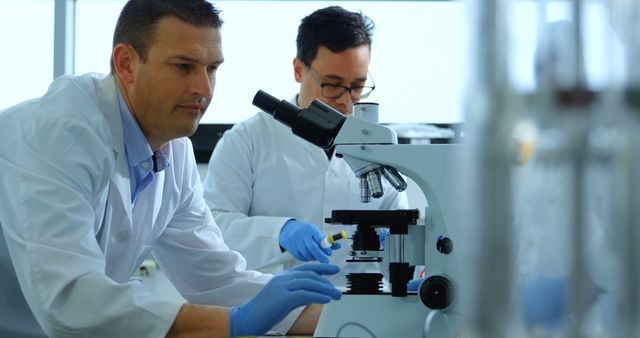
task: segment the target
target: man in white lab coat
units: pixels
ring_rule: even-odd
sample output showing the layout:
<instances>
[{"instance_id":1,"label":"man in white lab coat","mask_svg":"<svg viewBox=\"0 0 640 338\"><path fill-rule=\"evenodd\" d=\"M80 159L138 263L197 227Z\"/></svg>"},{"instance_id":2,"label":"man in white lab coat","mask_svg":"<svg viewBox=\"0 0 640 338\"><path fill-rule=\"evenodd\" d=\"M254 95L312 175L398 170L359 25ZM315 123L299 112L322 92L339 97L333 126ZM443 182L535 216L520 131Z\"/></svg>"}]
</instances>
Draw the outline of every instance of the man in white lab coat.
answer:
<instances>
[{"instance_id":1,"label":"man in white lab coat","mask_svg":"<svg viewBox=\"0 0 640 338\"><path fill-rule=\"evenodd\" d=\"M55 80L44 96L0 112L0 337L80 336L85 337L128 337L260 335L270 331L311 334L320 310L318 305L301 306L338 299L341 293L320 275L336 273L337 267L327 264L311 264L273 276L245 270L246 263L241 255L228 249L203 199L202 189L188 136L193 133L211 100L218 66L223 62L218 11L205 0L131 0L124 6L115 29L110 75L63 76ZM152 254L180 293L190 304L175 303L149 291L140 283L129 279L147 254Z\"/></svg>"},{"instance_id":2,"label":"man in white lab coat","mask_svg":"<svg viewBox=\"0 0 640 338\"><path fill-rule=\"evenodd\" d=\"M341 274L333 276L332 282L338 285L345 285L344 273L369 271L378 269L371 263L344 264L349 250L334 250L339 247L321 248L319 238L344 229L351 235L355 227L325 224L324 218L331 217L331 211L337 209L395 209L408 207L406 195L398 192L384 180L384 196L367 204L360 202L360 182L344 160L294 135L289 128L262 111L251 118L236 125L224 134L214 150L204 182L205 197L229 247L243 253L250 268L266 272L277 272L309 260L330 261L341 266ZM315 99L319 99L346 115L351 113L353 104L367 97L375 87L368 71L373 24L368 17L335 6L318 10L303 19L299 27L297 39L297 54L293 61L294 78L300 85L300 91L290 102L301 107L307 107ZM350 246L350 240L343 244Z\"/></svg>"}]
</instances>

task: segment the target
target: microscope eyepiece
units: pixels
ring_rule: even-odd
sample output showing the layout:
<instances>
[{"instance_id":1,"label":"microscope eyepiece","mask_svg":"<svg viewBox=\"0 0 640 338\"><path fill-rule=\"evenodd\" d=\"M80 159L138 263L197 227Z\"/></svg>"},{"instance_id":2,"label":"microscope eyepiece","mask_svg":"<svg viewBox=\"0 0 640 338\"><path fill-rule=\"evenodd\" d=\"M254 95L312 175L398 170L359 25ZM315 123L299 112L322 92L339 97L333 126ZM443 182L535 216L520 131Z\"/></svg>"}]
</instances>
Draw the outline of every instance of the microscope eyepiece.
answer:
<instances>
[{"instance_id":1,"label":"microscope eyepiece","mask_svg":"<svg viewBox=\"0 0 640 338\"><path fill-rule=\"evenodd\" d=\"M252 102L253 105L259 108L263 111L273 116L277 120L292 128L299 113L302 109L284 100L279 100L273 96L259 89Z\"/></svg>"},{"instance_id":2,"label":"microscope eyepiece","mask_svg":"<svg viewBox=\"0 0 640 338\"><path fill-rule=\"evenodd\" d=\"M280 122L290 127L294 134L316 145L325 149L331 148L334 140L346 118L345 116L331 107L318 100L314 100L308 108L301 108L296 106L285 100L279 100L266 92L259 90L255 95L252 104L271 115Z\"/></svg>"},{"instance_id":3,"label":"microscope eyepiece","mask_svg":"<svg viewBox=\"0 0 640 338\"><path fill-rule=\"evenodd\" d=\"M252 104L257 107L266 112L272 115L275 111L280 101L273 96L261 90L258 90L253 99Z\"/></svg>"}]
</instances>

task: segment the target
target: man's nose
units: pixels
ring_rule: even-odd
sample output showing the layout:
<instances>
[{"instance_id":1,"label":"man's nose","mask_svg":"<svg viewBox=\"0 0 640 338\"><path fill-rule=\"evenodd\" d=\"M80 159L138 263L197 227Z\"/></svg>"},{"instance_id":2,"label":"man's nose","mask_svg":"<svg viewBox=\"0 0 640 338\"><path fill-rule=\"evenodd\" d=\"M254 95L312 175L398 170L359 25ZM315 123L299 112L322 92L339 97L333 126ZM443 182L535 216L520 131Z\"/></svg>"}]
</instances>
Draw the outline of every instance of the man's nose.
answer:
<instances>
[{"instance_id":1,"label":"man's nose","mask_svg":"<svg viewBox=\"0 0 640 338\"><path fill-rule=\"evenodd\" d=\"M212 96L213 90L215 84L215 80L209 72L205 70L197 72L193 77L190 86L190 94L202 97L210 98Z\"/></svg>"},{"instance_id":2,"label":"man's nose","mask_svg":"<svg viewBox=\"0 0 640 338\"><path fill-rule=\"evenodd\" d=\"M355 102L355 101L352 96L350 91L349 90L345 90L343 94L334 100L342 104L351 104Z\"/></svg>"}]
</instances>

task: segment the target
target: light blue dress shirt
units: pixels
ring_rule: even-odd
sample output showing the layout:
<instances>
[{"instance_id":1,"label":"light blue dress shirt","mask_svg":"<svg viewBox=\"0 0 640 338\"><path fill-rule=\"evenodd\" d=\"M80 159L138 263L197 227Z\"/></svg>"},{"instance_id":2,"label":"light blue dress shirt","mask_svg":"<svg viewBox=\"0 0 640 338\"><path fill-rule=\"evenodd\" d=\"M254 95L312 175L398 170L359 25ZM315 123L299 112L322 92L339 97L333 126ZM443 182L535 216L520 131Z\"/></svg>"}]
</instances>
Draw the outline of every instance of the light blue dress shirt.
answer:
<instances>
[{"instance_id":1,"label":"light blue dress shirt","mask_svg":"<svg viewBox=\"0 0 640 338\"><path fill-rule=\"evenodd\" d=\"M145 189L153 180L155 174L164 170L170 165L168 158L168 148L163 146L155 152L153 152L137 122L134 118L119 89L117 89L120 112L122 117L125 148L130 175L131 193L131 202L134 203L139 193Z\"/></svg>"}]
</instances>

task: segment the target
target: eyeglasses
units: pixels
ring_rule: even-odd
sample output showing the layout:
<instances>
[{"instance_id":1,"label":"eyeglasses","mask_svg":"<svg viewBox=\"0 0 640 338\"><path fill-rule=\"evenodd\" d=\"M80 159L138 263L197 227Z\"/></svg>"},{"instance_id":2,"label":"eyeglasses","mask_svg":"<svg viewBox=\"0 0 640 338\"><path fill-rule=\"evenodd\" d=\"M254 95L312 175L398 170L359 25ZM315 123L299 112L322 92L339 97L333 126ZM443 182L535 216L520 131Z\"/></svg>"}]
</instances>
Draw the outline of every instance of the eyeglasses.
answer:
<instances>
[{"instance_id":1,"label":"eyeglasses","mask_svg":"<svg viewBox=\"0 0 640 338\"><path fill-rule=\"evenodd\" d=\"M320 81L315 73L310 67L306 66L306 68L310 73L315 82L321 87L321 95L326 98L331 99L336 99L341 97L347 91L351 97L353 101L367 98L375 88L375 84L370 74L369 73L367 78L371 80L371 86L359 85L353 85L350 87L343 86L339 84L323 83Z\"/></svg>"}]
</instances>

